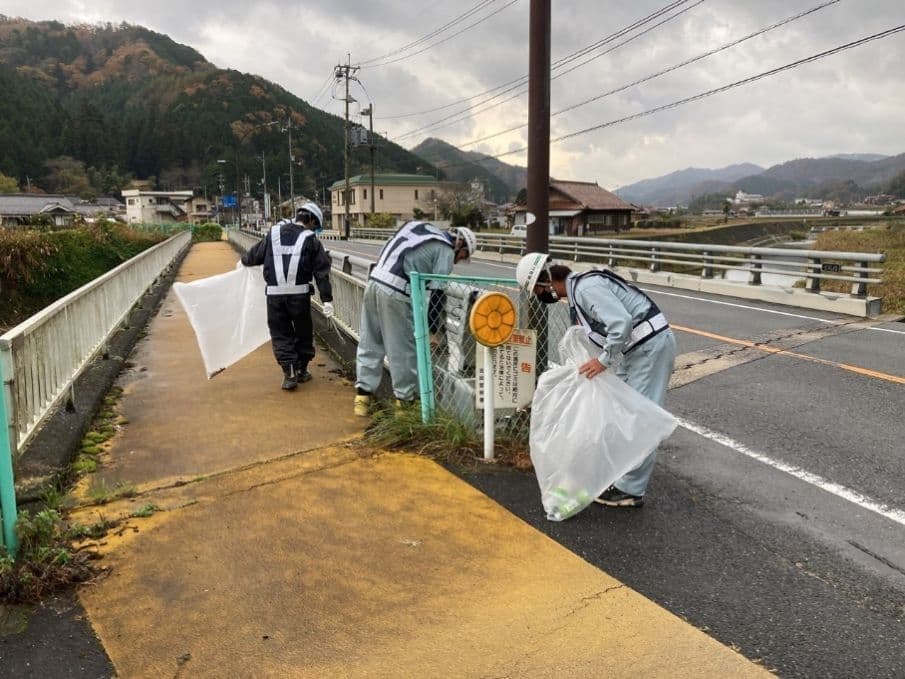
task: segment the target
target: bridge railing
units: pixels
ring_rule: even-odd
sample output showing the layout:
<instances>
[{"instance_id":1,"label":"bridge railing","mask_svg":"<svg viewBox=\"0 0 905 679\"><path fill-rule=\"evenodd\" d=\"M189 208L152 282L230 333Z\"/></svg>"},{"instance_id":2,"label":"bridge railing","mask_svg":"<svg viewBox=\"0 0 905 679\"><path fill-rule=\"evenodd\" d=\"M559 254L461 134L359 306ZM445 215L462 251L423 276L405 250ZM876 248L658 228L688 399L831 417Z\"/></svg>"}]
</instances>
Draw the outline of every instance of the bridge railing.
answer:
<instances>
[{"instance_id":1,"label":"bridge railing","mask_svg":"<svg viewBox=\"0 0 905 679\"><path fill-rule=\"evenodd\" d=\"M191 232L183 231L152 247L62 298L0 336L0 374L3 378L0 411L7 411L4 434L8 434L10 453L18 454L44 420L72 390L75 380L118 328L134 305L161 274L191 242Z\"/></svg>"},{"instance_id":2,"label":"bridge railing","mask_svg":"<svg viewBox=\"0 0 905 679\"><path fill-rule=\"evenodd\" d=\"M704 279L727 278L727 272L741 273L743 279L734 282L756 285L764 285L764 275L784 282L775 284L791 287L798 280L810 292L820 292L824 281L842 281L849 285L853 297L867 297L868 285L881 283L885 255L878 253L824 251L783 248L750 247L588 237L550 236L549 253L557 259L604 264L609 266L646 270L652 273L669 272L693 275ZM525 238L519 235L477 233L478 249L485 253L496 253L502 258L507 255L517 256L525 253ZM390 229L353 228L350 233L354 239L386 241L395 231ZM328 240L340 238L338 233L326 232L321 237Z\"/></svg>"}]
</instances>

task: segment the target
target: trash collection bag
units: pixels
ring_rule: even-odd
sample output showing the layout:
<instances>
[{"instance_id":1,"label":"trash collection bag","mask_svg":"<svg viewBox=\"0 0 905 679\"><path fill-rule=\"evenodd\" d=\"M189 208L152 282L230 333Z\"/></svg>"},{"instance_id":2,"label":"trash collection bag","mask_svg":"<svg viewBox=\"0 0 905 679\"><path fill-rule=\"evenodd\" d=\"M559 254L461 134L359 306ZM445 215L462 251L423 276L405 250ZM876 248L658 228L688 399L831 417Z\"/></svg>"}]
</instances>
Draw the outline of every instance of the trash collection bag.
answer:
<instances>
[{"instance_id":1,"label":"trash collection bag","mask_svg":"<svg viewBox=\"0 0 905 679\"><path fill-rule=\"evenodd\" d=\"M234 271L186 283L176 282L173 286L176 295L185 310L196 336L208 378L225 369L259 347L270 339L266 311L265 284L261 266L245 267L240 263Z\"/></svg>"},{"instance_id":2,"label":"trash collection bag","mask_svg":"<svg viewBox=\"0 0 905 679\"><path fill-rule=\"evenodd\" d=\"M580 512L607 488L626 473L637 467L675 429L677 422L672 415L625 383L610 370L590 379L578 373L578 367L600 353L589 342L582 327L574 326L567 330L559 346L560 357L566 365L552 367L541 375L532 403L530 434L530 455L541 491L541 500L549 520L562 521Z\"/></svg>"}]
</instances>

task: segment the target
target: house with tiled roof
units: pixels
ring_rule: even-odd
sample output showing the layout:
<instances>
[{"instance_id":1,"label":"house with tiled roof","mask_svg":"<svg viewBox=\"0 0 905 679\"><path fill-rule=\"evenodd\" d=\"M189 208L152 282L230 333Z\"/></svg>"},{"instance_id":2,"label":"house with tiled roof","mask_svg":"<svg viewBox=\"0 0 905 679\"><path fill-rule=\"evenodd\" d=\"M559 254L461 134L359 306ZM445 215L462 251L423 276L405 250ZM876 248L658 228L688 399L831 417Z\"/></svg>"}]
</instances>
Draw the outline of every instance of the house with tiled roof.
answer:
<instances>
[{"instance_id":1,"label":"house with tiled roof","mask_svg":"<svg viewBox=\"0 0 905 679\"><path fill-rule=\"evenodd\" d=\"M593 182L583 182L551 179L549 191L549 213L550 235L582 236L610 231L615 232L629 229L632 222L632 214L637 208ZM526 206L519 206L515 213L515 225L525 225Z\"/></svg>"}]
</instances>

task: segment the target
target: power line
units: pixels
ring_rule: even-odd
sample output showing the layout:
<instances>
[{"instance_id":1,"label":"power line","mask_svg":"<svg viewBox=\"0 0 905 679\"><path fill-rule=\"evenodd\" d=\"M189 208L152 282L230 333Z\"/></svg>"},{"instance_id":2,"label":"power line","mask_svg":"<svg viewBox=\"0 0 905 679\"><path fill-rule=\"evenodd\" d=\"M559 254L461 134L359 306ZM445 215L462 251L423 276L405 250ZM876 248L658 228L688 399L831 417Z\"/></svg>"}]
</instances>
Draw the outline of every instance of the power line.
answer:
<instances>
[{"instance_id":1,"label":"power line","mask_svg":"<svg viewBox=\"0 0 905 679\"><path fill-rule=\"evenodd\" d=\"M588 51L613 40L635 28L648 22L677 7L691 0L678 0L665 6L653 13L620 30L553 62L551 66L551 71L573 59L581 56ZM438 107L411 113L381 116L377 119L386 120L413 117L441 111L484 96L501 89L509 88L495 96L499 96L513 89L512 84L517 86L526 84L528 80L528 75L523 76L496 86L472 96L463 98ZM492 97L485 101L491 101ZM485 102L479 102L476 106Z\"/></svg>"},{"instance_id":2,"label":"power line","mask_svg":"<svg viewBox=\"0 0 905 679\"><path fill-rule=\"evenodd\" d=\"M501 12L520 0L510 0L508 3L462 29L454 33L415 52L381 63L364 66L362 68L374 68L391 64L411 58L437 46L444 43L474 27Z\"/></svg>"},{"instance_id":3,"label":"power line","mask_svg":"<svg viewBox=\"0 0 905 679\"><path fill-rule=\"evenodd\" d=\"M842 0L831 0L742 37L729 42L662 70L564 108L552 113L551 118L562 114L662 76L742 43L837 3ZM457 145L460 148L471 146L508 133L524 128L527 124L521 124L486 136Z\"/></svg>"},{"instance_id":4,"label":"power line","mask_svg":"<svg viewBox=\"0 0 905 679\"><path fill-rule=\"evenodd\" d=\"M424 42L463 21L477 12L496 1L497 0L483 0L476 5L462 14L458 15L445 24L435 29L431 32L413 41L380 56L371 58L361 61L359 65L362 66L383 60L401 53Z\"/></svg>"},{"instance_id":5,"label":"power line","mask_svg":"<svg viewBox=\"0 0 905 679\"><path fill-rule=\"evenodd\" d=\"M323 96L329 90L329 86L331 82L335 77L332 69L327 78L318 90L316 95L311 101L311 105L314 106Z\"/></svg>"},{"instance_id":6,"label":"power line","mask_svg":"<svg viewBox=\"0 0 905 679\"><path fill-rule=\"evenodd\" d=\"M839 46L729 84L688 97L648 110L596 125L551 139L550 144L556 143L602 129L649 116L662 111L673 109L686 104L751 83L854 48L876 40L882 39L905 30L905 24ZM526 151L528 147L523 147L473 160L468 163L452 163L442 166L446 168L491 160Z\"/></svg>"},{"instance_id":7,"label":"power line","mask_svg":"<svg viewBox=\"0 0 905 679\"><path fill-rule=\"evenodd\" d=\"M420 132L428 130L443 129L474 115L496 108L525 94L524 84L527 78L523 78L519 83L491 97L437 120L399 135L396 140L406 139ZM551 80L557 79L594 60L602 57L637 39L688 11L701 4L705 0L699 0L694 4L680 10L672 15L600 53L567 70L552 76ZM595 43L598 47L606 44L649 22L663 14L663 9ZM591 51L587 46L555 63L560 67ZM507 98L480 109L478 107L491 102L496 99L513 90L521 90ZM682 2L674 3L669 9L673 8L691 0L682 0ZM551 71L558 67L553 65ZM451 121L446 124L440 125L447 121Z\"/></svg>"}]
</instances>

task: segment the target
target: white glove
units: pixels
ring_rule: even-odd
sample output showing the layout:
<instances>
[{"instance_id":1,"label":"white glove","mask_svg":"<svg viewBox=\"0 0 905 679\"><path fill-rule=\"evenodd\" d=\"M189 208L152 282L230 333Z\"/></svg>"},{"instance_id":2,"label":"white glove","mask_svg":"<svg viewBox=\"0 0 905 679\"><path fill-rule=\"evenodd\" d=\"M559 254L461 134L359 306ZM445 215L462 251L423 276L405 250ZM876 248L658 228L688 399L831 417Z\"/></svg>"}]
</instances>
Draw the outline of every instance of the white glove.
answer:
<instances>
[{"instance_id":1,"label":"white glove","mask_svg":"<svg viewBox=\"0 0 905 679\"><path fill-rule=\"evenodd\" d=\"M323 303L322 311L323 315L326 319L331 319L334 315L334 307L331 301Z\"/></svg>"}]
</instances>

